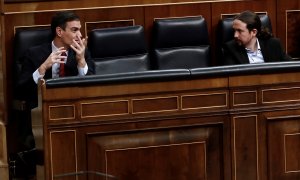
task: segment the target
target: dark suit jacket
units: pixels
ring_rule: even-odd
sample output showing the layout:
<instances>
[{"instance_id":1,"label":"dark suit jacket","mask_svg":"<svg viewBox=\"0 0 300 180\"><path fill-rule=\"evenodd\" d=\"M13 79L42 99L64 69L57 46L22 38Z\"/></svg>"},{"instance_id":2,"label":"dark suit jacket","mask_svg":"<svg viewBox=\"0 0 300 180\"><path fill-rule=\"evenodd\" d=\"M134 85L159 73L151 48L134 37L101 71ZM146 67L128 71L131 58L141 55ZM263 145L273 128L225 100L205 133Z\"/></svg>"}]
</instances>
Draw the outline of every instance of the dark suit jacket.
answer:
<instances>
[{"instance_id":1,"label":"dark suit jacket","mask_svg":"<svg viewBox=\"0 0 300 180\"><path fill-rule=\"evenodd\" d=\"M19 99L26 101L30 108L33 108L37 106L37 86L32 77L33 72L37 70L42 63L48 58L52 51L51 43L46 43L48 44L44 44L37 46L33 47L26 51L26 53L21 57L23 62L22 64L22 68L20 76L18 80L17 86L20 91L18 93ZM78 75L77 62L75 58L76 54L71 48L68 53L68 57L67 61L65 65L65 72L66 76L74 76ZM86 62L88 66L88 71L86 75L95 74L95 65L87 49L85 55ZM44 79L48 79L52 78L52 67L45 72Z\"/></svg>"},{"instance_id":2,"label":"dark suit jacket","mask_svg":"<svg viewBox=\"0 0 300 180\"><path fill-rule=\"evenodd\" d=\"M274 62L287 61L291 61L292 59L288 56L287 56L282 47L279 39L275 38L271 38L266 40L258 39L263 57L265 62ZM236 40L232 40L228 42L223 46L224 57L223 58L224 65L246 64L250 63L248 58L247 53L244 47L239 45L234 41Z\"/></svg>"}]
</instances>

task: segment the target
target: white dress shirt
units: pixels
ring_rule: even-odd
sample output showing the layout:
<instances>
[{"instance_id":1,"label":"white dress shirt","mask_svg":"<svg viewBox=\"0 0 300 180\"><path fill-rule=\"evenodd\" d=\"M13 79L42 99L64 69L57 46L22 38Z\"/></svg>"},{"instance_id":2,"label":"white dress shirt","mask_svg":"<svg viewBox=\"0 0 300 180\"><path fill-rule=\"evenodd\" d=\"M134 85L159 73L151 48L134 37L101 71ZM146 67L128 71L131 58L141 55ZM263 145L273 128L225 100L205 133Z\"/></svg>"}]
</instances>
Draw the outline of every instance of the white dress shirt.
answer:
<instances>
[{"instance_id":1,"label":"white dress shirt","mask_svg":"<svg viewBox=\"0 0 300 180\"><path fill-rule=\"evenodd\" d=\"M255 63L264 63L264 59L261 51L260 45L258 39L257 40L257 49L258 50L254 51L249 50L251 49L245 48L248 56L249 62L250 64Z\"/></svg>"}]
</instances>

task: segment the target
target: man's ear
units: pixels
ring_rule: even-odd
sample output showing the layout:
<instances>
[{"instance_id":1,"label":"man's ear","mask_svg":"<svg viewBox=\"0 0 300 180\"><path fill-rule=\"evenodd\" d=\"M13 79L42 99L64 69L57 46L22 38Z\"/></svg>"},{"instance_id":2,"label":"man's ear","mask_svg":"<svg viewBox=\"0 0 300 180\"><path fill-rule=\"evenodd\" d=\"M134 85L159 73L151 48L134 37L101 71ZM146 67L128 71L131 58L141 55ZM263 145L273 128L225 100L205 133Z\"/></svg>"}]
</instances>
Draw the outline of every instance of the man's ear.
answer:
<instances>
[{"instance_id":1,"label":"man's ear","mask_svg":"<svg viewBox=\"0 0 300 180\"><path fill-rule=\"evenodd\" d=\"M257 36L257 31L258 33L257 29L253 29L252 31L255 36Z\"/></svg>"},{"instance_id":2,"label":"man's ear","mask_svg":"<svg viewBox=\"0 0 300 180\"><path fill-rule=\"evenodd\" d=\"M62 33L62 28L60 27L56 27L56 35L59 37L61 37Z\"/></svg>"}]
</instances>

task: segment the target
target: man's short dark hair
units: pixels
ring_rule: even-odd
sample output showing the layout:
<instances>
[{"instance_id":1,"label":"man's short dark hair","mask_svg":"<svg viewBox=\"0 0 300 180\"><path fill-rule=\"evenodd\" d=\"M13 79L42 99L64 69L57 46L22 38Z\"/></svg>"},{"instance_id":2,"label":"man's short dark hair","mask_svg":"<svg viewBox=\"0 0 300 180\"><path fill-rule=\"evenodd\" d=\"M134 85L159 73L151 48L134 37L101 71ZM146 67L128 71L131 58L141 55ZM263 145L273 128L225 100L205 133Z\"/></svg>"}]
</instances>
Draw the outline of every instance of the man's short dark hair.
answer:
<instances>
[{"instance_id":1,"label":"man's short dark hair","mask_svg":"<svg viewBox=\"0 0 300 180\"><path fill-rule=\"evenodd\" d=\"M56 35L56 28L59 27L65 30L66 26L66 23L70 21L78 20L78 21L80 20L79 16L74 13L75 12L69 11L59 11L61 12L57 12L52 18L51 25L52 37L54 38Z\"/></svg>"}]
</instances>

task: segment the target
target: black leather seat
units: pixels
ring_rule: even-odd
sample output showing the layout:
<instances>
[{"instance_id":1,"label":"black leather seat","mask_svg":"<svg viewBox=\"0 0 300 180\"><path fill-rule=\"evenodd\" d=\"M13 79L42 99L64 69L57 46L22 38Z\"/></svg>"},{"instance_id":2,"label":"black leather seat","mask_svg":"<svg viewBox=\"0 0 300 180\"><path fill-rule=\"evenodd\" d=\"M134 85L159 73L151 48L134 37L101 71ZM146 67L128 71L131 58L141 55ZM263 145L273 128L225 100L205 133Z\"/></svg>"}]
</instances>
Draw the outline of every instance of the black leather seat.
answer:
<instances>
[{"instance_id":1,"label":"black leather seat","mask_svg":"<svg viewBox=\"0 0 300 180\"><path fill-rule=\"evenodd\" d=\"M222 47L223 44L233 39L234 37L234 31L232 27L234 17L226 17L228 18L221 19L219 20L217 29L216 42L217 58L217 63L220 65L222 65L223 52ZM272 28L271 21L268 15L264 13L262 14L258 14L258 15L260 18L262 24L262 28L267 28L271 34L272 32Z\"/></svg>"},{"instance_id":2,"label":"black leather seat","mask_svg":"<svg viewBox=\"0 0 300 180\"><path fill-rule=\"evenodd\" d=\"M138 26L118 27L92 30L89 34L88 47L91 53L92 58L95 60L96 68L96 74L107 74L129 72L145 71L149 69L149 56L146 42L144 33L144 29L142 26L136 25Z\"/></svg>"},{"instance_id":3,"label":"black leather seat","mask_svg":"<svg viewBox=\"0 0 300 180\"><path fill-rule=\"evenodd\" d=\"M21 100L19 95L22 90L17 88L17 81L20 76L23 60L22 56L24 55L25 51L31 47L39 45L44 43L48 43L52 41L52 36L50 27L40 27L42 28L17 29L14 37L13 60L14 58L13 65L13 75L12 73L13 79L13 95L14 101L13 101L15 110L16 109L23 110L27 108L25 102Z\"/></svg>"},{"instance_id":4,"label":"black leather seat","mask_svg":"<svg viewBox=\"0 0 300 180\"><path fill-rule=\"evenodd\" d=\"M22 63L22 57L25 51L31 47L42 44L47 42L51 42L52 40L51 30L49 26L44 28L34 29L17 29L14 38L14 65L13 65L15 69L14 69L13 73L14 79L18 77L21 69L20 70Z\"/></svg>"},{"instance_id":5,"label":"black leather seat","mask_svg":"<svg viewBox=\"0 0 300 180\"><path fill-rule=\"evenodd\" d=\"M199 16L200 17L185 17L177 18L155 19L153 27L153 44L152 48L153 62L153 69L176 69L185 68L185 69L201 67L206 67L210 65L210 49L209 38L206 21L203 17Z\"/></svg>"}]
</instances>

